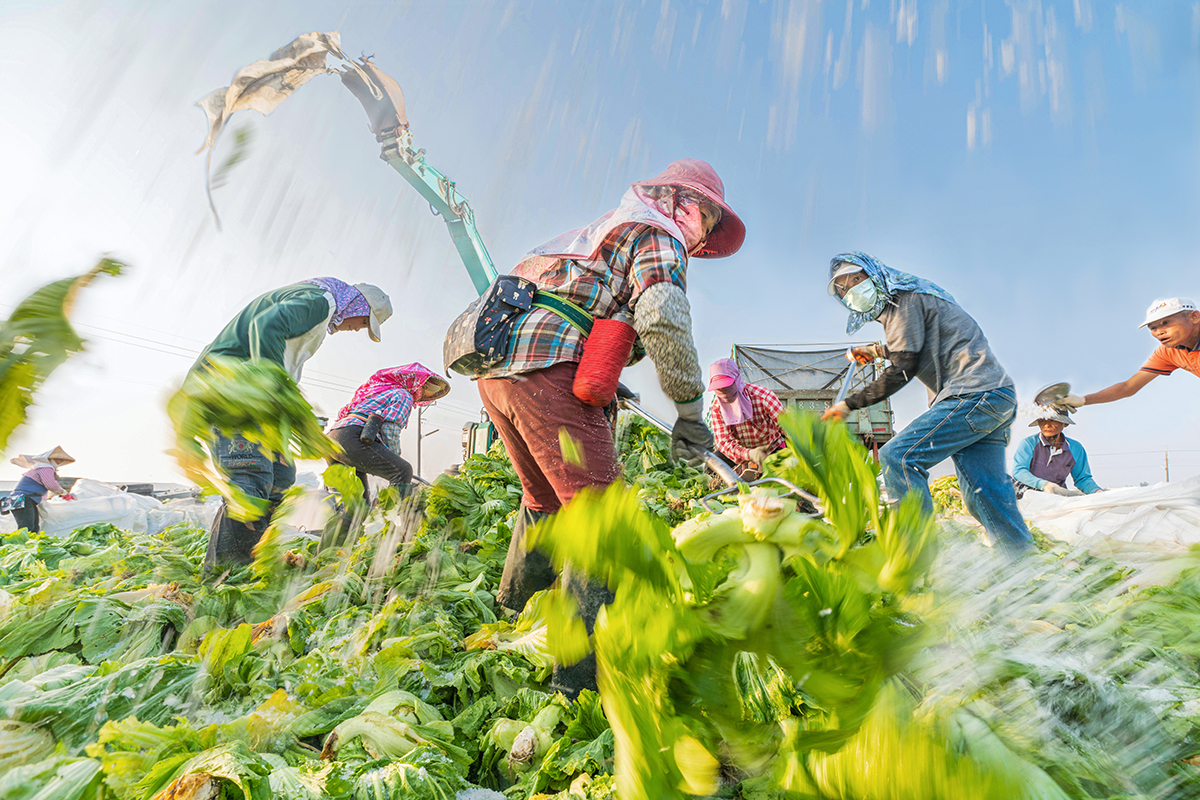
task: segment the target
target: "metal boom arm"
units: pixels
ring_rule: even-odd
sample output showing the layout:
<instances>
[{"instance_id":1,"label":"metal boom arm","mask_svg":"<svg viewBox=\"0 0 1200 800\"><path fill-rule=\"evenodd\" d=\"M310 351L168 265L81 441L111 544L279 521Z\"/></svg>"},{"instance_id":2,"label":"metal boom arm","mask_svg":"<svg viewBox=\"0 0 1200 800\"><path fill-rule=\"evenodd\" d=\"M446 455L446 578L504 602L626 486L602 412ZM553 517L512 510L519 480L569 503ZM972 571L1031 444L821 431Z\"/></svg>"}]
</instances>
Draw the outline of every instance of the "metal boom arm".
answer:
<instances>
[{"instance_id":1,"label":"metal boom arm","mask_svg":"<svg viewBox=\"0 0 1200 800\"><path fill-rule=\"evenodd\" d=\"M387 162L425 198L435 212L443 217L453 241L478 293L482 295L497 277L497 272L485 245L476 228L473 212L468 202L457 190L454 182L426 163L423 150L413 150L411 132L406 128L398 128L385 134L382 140L381 159Z\"/></svg>"},{"instance_id":2,"label":"metal boom arm","mask_svg":"<svg viewBox=\"0 0 1200 800\"><path fill-rule=\"evenodd\" d=\"M473 213L468 202L457 190L454 182L426 163L423 150L415 150L407 119L403 94L397 82L381 70L368 58L364 57L340 73L342 82L362 104L367 113L371 129L382 146L381 158L391 166L426 199L433 211L444 219L456 248L478 293L482 295L497 277L497 271L476 228Z\"/></svg>"}]
</instances>

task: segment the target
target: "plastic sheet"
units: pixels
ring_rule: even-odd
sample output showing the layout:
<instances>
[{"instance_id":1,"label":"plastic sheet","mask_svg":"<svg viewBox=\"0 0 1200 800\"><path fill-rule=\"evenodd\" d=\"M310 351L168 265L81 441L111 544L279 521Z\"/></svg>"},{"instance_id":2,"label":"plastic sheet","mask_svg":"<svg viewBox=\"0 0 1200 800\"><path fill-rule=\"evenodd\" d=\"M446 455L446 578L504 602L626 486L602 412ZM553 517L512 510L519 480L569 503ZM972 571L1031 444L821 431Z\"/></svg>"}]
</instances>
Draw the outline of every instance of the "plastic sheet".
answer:
<instances>
[{"instance_id":1,"label":"plastic sheet","mask_svg":"<svg viewBox=\"0 0 1200 800\"><path fill-rule=\"evenodd\" d=\"M205 527L210 525L220 503L220 498L211 498L203 502L190 498L175 500L164 503L152 497L127 493L112 485L88 479L79 479L71 489L77 500L46 499L40 506L42 531L51 535L65 535L82 526L103 523L109 523L121 528L140 533L157 533L172 525L189 522Z\"/></svg>"},{"instance_id":2,"label":"plastic sheet","mask_svg":"<svg viewBox=\"0 0 1200 800\"><path fill-rule=\"evenodd\" d=\"M1200 542L1200 475L1177 482L1109 490L1079 497L1066 497L1030 490L1018 503L1025 520L1049 536L1069 543L1087 546L1104 543L1117 544L1124 543L1149 545L1178 552Z\"/></svg>"}]
</instances>

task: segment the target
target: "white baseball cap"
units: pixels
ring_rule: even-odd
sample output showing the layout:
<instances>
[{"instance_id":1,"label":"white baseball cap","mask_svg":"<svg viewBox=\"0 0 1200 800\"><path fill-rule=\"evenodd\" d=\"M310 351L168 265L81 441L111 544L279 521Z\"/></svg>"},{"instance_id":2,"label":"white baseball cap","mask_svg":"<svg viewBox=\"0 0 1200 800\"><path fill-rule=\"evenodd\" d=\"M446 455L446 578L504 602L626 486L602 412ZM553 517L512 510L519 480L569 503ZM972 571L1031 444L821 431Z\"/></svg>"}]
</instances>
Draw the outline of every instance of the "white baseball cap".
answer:
<instances>
[{"instance_id":1,"label":"white baseball cap","mask_svg":"<svg viewBox=\"0 0 1200 800\"><path fill-rule=\"evenodd\" d=\"M1192 300L1185 298L1173 297L1154 301L1147 310L1145 320L1138 328L1145 327L1154 322L1178 313L1198 310L1196 303Z\"/></svg>"},{"instance_id":2,"label":"white baseball cap","mask_svg":"<svg viewBox=\"0 0 1200 800\"><path fill-rule=\"evenodd\" d=\"M386 293L373 284L359 283L354 286L365 298L370 308L368 331L370 338L376 342L380 342L380 325L392 316L393 311L390 299Z\"/></svg>"}]
</instances>

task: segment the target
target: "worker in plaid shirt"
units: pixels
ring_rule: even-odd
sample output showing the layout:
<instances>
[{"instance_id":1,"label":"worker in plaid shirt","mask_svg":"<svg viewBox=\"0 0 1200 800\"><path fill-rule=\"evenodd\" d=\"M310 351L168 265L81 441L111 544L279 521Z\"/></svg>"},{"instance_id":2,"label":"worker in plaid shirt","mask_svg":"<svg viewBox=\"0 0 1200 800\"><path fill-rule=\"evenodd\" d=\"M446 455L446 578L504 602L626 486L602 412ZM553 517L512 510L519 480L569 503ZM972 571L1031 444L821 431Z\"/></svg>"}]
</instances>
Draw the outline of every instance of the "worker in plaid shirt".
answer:
<instances>
[{"instance_id":1,"label":"worker in plaid shirt","mask_svg":"<svg viewBox=\"0 0 1200 800\"><path fill-rule=\"evenodd\" d=\"M678 418L671 438L674 457L690 457L697 447L712 449L714 439L702 420L704 381L691 333L690 309L685 292L689 257L727 257L739 249L746 233L743 223L725 202L723 185L711 166L700 160L685 159L672 163L662 175L632 185L616 208L586 227L566 233L529 253L512 272L579 306L597 319L624 318L631 323L655 366L662 389L676 403ZM603 487L619 479L620 471L613 436L603 408L588 405L574 395L573 384L585 337L561 316L535 307L515 321L505 357L482 372L477 383L483 403L504 444L523 486L522 506L516 520L497 599L505 607L520 611L533 594L551 586L558 577L546 555L523 547L526 527L558 509L584 487ZM588 583L585 576L566 574L563 580L575 595L589 634L600 607L612 598L606 586ZM570 667L556 666L551 686L572 698L583 688L596 689L594 655ZM583 457L568 460L563 456L560 435L566 433Z\"/></svg>"},{"instance_id":2,"label":"worker in plaid shirt","mask_svg":"<svg viewBox=\"0 0 1200 800\"><path fill-rule=\"evenodd\" d=\"M746 478L752 471L757 478L765 458L785 446L785 438L776 418L784 409L784 405L773 392L753 384L745 383L735 362L731 359L723 358L710 365L708 389L715 394L705 418L713 432L718 451L733 461L739 474Z\"/></svg>"}]
</instances>

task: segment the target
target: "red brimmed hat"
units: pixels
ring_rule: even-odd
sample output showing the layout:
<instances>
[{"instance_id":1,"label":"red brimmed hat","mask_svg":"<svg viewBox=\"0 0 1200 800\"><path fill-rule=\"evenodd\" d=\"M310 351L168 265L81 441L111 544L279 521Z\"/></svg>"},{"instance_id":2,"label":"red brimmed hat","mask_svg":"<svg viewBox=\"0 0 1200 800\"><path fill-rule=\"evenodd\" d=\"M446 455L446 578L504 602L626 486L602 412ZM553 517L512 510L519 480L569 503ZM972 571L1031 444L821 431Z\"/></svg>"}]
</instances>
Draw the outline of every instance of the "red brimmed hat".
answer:
<instances>
[{"instance_id":1,"label":"red brimmed hat","mask_svg":"<svg viewBox=\"0 0 1200 800\"><path fill-rule=\"evenodd\" d=\"M721 218L714 230L710 233L703 248L693 256L704 258L723 258L738 252L744 241L745 233L744 223L725 201L723 183L713 168L705 161L698 159L680 159L671 163L665 171L651 179L635 183L633 187L644 188L663 186L685 187L701 194L723 210Z\"/></svg>"}]
</instances>

